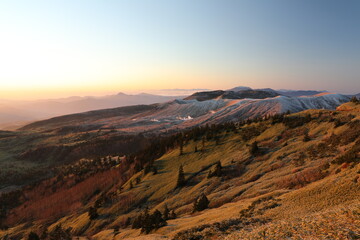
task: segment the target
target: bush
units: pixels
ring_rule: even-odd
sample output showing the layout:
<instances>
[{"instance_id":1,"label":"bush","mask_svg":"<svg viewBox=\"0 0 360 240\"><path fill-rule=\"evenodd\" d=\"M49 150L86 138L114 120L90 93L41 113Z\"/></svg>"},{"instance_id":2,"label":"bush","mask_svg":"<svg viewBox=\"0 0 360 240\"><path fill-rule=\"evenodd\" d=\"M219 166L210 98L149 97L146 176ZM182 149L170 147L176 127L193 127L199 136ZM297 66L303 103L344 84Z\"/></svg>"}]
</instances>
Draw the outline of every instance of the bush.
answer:
<instances>
[{"instance_id":1,"label":"bush","mask_svg":"<svg viewBox=\"0 0 360 240\"><path fill-rule=\"evenodd\" d=\"M195 200L193 208L193 212L200 211L202 211L208 208L210 202L209 201L205 194L200 195L196 200Z\"/></svg>"},{"instance_id":2,"label":"bush","mask_svg":"<svg viewBox=\"0 0 360 240\"><path fill-rule=\"evenodd\" d=\"M222 175L222 168L221 163L222 162L218 161L215 166L214 170L212 171L210 170L207 177L209 178L216 177L221 177Z\"/></svg>"}]
</instances>

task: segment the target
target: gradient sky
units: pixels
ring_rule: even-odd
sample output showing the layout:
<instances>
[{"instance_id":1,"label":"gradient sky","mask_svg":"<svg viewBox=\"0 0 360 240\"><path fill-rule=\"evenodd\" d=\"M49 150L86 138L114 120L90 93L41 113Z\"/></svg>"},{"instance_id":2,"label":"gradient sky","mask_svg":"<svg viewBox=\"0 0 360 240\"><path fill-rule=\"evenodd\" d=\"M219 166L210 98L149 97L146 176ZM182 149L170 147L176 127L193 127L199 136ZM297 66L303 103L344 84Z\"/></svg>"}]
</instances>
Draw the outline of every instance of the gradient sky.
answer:
<instances>
[{"instance_id":1,"label":"gradient sky","mask_svg":"<svg viewBox=\"0 0 360 240\"><path fill-rule=\"evenodd\" d=\"M0 98L45 98L51 96L59 96L93 94L100 94L112 92L180 88L199 88L224 89L239 86L282 88L327 90L348 93L360 92L360 1L356 0L205 0L132 0L124 1L98 0L34 1L1 0L0 8Z\"/></svg>"}]
</instances>

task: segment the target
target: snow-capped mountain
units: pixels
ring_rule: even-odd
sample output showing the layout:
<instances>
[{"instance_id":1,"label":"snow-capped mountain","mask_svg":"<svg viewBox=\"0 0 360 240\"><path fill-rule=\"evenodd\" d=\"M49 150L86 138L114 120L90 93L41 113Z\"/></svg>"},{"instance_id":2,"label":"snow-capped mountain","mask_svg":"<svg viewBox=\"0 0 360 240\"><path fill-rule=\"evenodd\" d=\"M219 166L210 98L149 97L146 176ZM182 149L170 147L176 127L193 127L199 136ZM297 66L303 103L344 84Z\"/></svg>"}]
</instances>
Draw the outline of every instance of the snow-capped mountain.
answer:
<instances>
[{"instance_id":1,"label":"snow-capped mountain","mask_svg":"<svg viewBox=\"0 0 360 240\"><path fill-rule=\"evenodd\" d=\"M38 122L25 126L22 130L43 130L56 129L64 127L72 127L88 125L95 126L99 128L116 130L127 133L174 131L185 128L206 124L211 124L242 120L285 112L298 112L309 109L334 109L341 104L349 101L350 97L339 94L321 94L313 96L296 97L280 96L256 99L252 98L233 99L220 97L224 95L224 91L220 92L212 92L198 93L186 98L157 104L133 106L95 111L64 116ZM265 91L260 91L262 95ZM200 100L196 99L201 96ZM202 98L206 95L206 99Z\"/></svg>"}]
</instances>

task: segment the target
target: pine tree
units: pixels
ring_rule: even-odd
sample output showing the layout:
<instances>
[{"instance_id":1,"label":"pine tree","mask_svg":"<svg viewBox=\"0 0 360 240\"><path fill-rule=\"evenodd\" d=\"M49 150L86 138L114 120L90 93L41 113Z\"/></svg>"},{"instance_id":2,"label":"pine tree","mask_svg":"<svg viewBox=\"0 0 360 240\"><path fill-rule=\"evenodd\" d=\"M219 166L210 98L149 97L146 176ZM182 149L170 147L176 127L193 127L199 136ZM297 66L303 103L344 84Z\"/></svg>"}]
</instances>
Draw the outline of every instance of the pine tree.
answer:
<instances>
[{"instance_id":1,"label":"pine tree","mask_svg":"<svg viewBox=\"0 0 360 240\"><path fill-rule=\"evenodd\" d=\"M90 220L94 220L99 217L97 210L98 209L94 207L90 207L88 213Z\"/></svg>"},{"instance_id":2,"label":"pine tree","mask_svg":"<svg viewBox=\"0 0 360 240\"><path fill-rule=\"evenodd\" d=\"M132 224L132 229L137 229L141 228L142 223L143 219L143 215L141 214L139 214L134 220Z\"/></svg>"},{"instance_id":3,"label":"pine tree","mask_svg":"<svg viewBox=\"0 0 360 240\"><path fill-rule=\"evenodd\" d=\"M152 214L151 219L152 217L152 228L157 229L162 227L166 225L167 223L165 219L163 217L160 211L158 210L154 210L156 211Z\"/></svg>"},{"instance_id":4,"label":"pine tree","mask_svg":"<svg viewBox=\"0 0 360 240\"><path fill-rule=\"evenodd\" d=\"M27 239L30 240L40 240L39 236L35 233L34 232L30 232Z\"/></svg>"},{"instance_id":5,"label":"pine tree","mask_svg":"<svg viewBox=\"0 0 360 240\"><path fill-rule=\"evenodd\" d=\"M174 210L173 210L170 212L169 219L176 219L177 217L177 216Z\"/></svg>"},{"instance_id":6,"label":"pine tree","mask_svg":"<svg viewBox=\"0 0 360 240\"><path fill-rule=\"evenodd\" d=\"M48 231L47 228L45 228L42 233L40 237L40 239L44 240L47 239L48 235Z\"/></svg>"},{"instance_id":7,"label":"pine tree","mask_svg":"<svg viewBox=\"0 0 360 240\"><path fill-rule=\"evenodd\" d=\"M167 204L165 204L164 213L163 211L163 216L165 220L168 220L170 216L169 217L170 211L168 208Z\"/></svg>"},{"instance_id":8,"label":"pine tree","mask_svg":"<svg viewBox=\"0 0 360 240\"><path fill-rule=\"evenodd\" d=\"M257 142L256 141L252 143L250 150L251 155L255 155L259 152L259 148Z\"/></svg>"},{"instance_id":9,"label":"pine tree","mask_svg":"<svg viewBox=\"0 0 360 240\"><path fill-rule=\"evenodd\" d=\"M308 133L306 132L303 139L303 142L307 142L311 140L311 139Z\"/></svg>"},{"instance_id":10,"label":"pine tree","mask_svg":"<svg viewBox=\"0 0 360 240\"><path fill-rule=\"evenodd\" d=\"M359 104L360 102L360 100L355 96L353 96L350 101L351 102L356 103L354 104Z\"/></svg>"},{"instance_id":11,"label":"pine tree","mask_svg":"<svg viewBox=\"0 0 360 240\"><path fill-rule=\"evenodd\" d=\"M185 179L183 168L183 167L181 164L178 171L178 176L177 183L176 187L180 187L184 186L186 182Z\"/></svg>"},{"instance_id":12,"label":"pine tree","mask_svg":"<svg viewBox=\"0 0 360 240\"><path fill-rule=\"evenodd\" d=\"M205 145L206 139L204 135L202 138L202 151L205 151Z\"/></svg>"},{"instance_id":13,"label":"pine tree","mask_svg":"<svg viewBox=\"0 0 360 240\"><path fill-rule=\"evenodd\" d=\"M71 233L70 235L71 228L69 228L65 230L62 228L61 224L60 224L56 226L53 231L50 232L49 237L50 240L72 240Z\"/></svg>"},{"instance_id":14,"label":"pine tree","mask_svg":"<svg viewBox=\"0 0 360 240\"><path fill-rule=\"evenodd\" d=\"M131 224L131 218L129 217L128 216L124 224L125 229L126 228Z\"/></svg>"},{"instance_id":15,"label":"pine tree","mask_svg":"<svg viewBox=\"0 0 360 240\"><path fill-rule=\"evenodd\" d=\"M180 143L180 150L179 154L180 156L183 155L183 146L184 148L183 144L183 140L181 138Z\"/></svg>"}]
</instances>

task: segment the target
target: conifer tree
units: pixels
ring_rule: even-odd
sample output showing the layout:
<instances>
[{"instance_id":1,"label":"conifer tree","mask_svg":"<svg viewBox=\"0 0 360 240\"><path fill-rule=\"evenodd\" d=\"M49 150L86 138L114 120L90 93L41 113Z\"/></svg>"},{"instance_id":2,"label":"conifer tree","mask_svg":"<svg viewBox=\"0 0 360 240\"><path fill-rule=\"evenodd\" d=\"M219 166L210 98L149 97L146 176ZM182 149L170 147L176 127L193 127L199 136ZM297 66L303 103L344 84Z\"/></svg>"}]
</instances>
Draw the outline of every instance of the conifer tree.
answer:
<instances>
[{"instance_id":1,"label":"conifer tree","mask_svg":"<svg viewBox=\"0 0 360 240\"><path fill-rule=\"evenodd\" d=\"M259 148L257 142L255 142L257 141L253 142L250 149L250 153L253 155L255 155L259 152Z\"/></svg>"},{"instance_id":2,"label":"conifer tree","mask_svg":"<svg viewBox=\"0 0 360 240\"><path fill-rule=\"evenodd\" d=\"M27 239L30 240L40 240L39 236L34 232L30 232Z\"/></svg>"},{"instance_id":3,"label":"conifer tree","mask_svg":"<svg viewBox=\"0 0 360 240\"><path fill-rule=\"evenodd\" d=\"M90 220L96 220L94 219L98 218L99 214L98 216L97 208L93 207L90 207L88 213Z\"/></svg>"},{"instance_id":4,"label":"conifer tree","mask_svg":"<svg viewBox=\"0 0 360 240\"><path fill-rule=\"evenodd\" d=\"M177 217L177 216L174 210L173 210L170 212L169 219L176 219Z\"/></svg>"},{"instance_id":5,"label":"conifer tree","mask_svg":"<svg viewBox=\"0 0 360 240\"><path fill-rule=\"evenodd\" d=\"M184 144L183 139L181 136L179 143L180 152L179 153L180 156L183 155L183 150Z\"/></svg>"},{"instance_id":6,"label":"conifer tree","mask_svg":"<svg viewBox=\"0 0 360 240\"><path fill-rule=\"evenodd\" d=\"M165 204L164 213L163 211L163 216L165 220L168 220L170 216L169 217L170 211L168 208L167 204Z\"/></svg>"},{"instance_id":7,"label":"conifer tree","mask_svg":"<svg viewBox=\"0 0 360 240\"><path fill-rule=\"evenodd\" d=\"M178 172L177 184L176 187L183 187L185 184L186 183L184 174L183 167L184 166L180 165Z\"/></svg>"}]
</instances>

